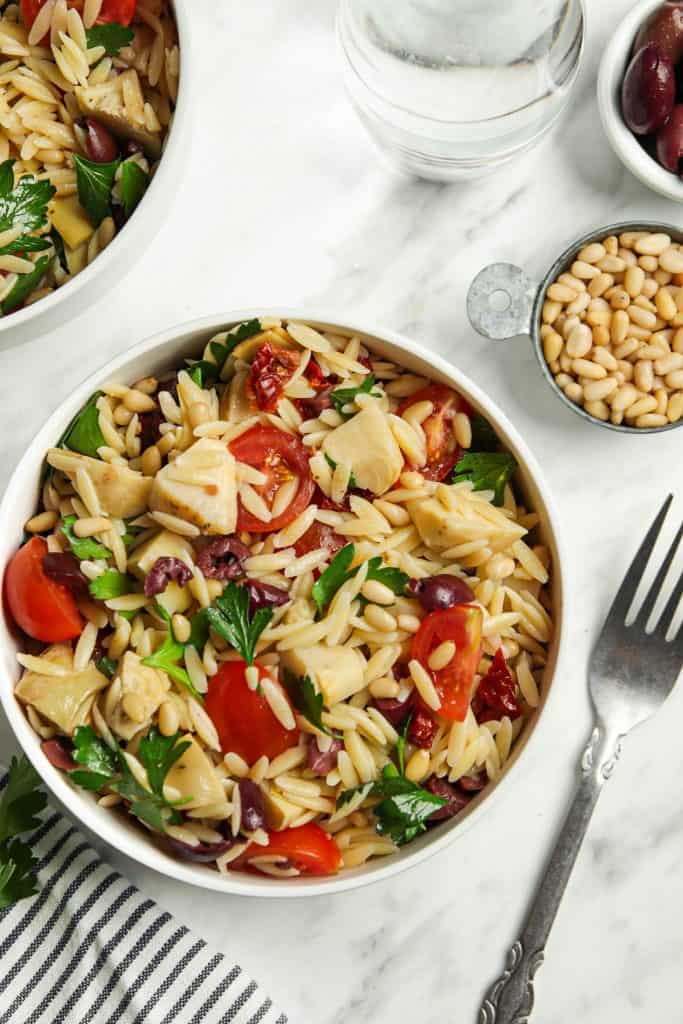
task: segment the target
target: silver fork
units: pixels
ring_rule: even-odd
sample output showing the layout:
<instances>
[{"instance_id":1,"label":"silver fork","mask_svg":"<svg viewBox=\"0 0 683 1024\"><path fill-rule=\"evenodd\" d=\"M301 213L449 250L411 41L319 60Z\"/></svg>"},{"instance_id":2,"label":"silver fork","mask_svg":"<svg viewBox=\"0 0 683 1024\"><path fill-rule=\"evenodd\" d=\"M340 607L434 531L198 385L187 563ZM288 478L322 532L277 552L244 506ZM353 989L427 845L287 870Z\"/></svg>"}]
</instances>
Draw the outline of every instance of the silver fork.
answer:
<instances>
[{"instance_id":1,"label":"silver fork","mask_svg":"<svg viewBox=\"0 0 683 1024\"><path fill-rule=\"evenodd\" d=\"M647 534L626 575L608 615L590 660L589 685L594 713L594 727L581 761L581 777L573 802L560 833L521 934L509 952L506 970L491 988L480 1009L479 1024L526 1024L532 1011L534 999L533 977L544 959L545 945L602 787L611 776L619 758L623 736L654 713L672 690L683 664L683 628L667 640L683 591L683 574L674 585L661 615L649 634L646 629L673 562L683 530L681 526L632 624L626 625L627 617L672 501L669 495Z\"/></svg>"}]
</instances>

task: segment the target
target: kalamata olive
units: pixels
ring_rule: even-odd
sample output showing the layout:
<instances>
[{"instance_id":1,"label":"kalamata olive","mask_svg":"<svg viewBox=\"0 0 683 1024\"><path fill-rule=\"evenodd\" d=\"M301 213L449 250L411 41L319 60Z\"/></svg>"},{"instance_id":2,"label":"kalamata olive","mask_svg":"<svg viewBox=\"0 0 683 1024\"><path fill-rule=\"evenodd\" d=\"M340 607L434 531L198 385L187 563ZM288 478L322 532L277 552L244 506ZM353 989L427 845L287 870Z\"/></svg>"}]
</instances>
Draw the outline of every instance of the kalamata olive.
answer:
<instances>
[{"instance_id":1,"label":"kalamata olive","mask_svg":"<svg viewBox=\"0 0 683 1024\"><path fill-rule=\"evenodd\" d=\"M118 158L118 146L114 137L101 123L92 118L86 118L85 122L86 132L86 146L88 157L91 161L98 163L110 163Z\"/></svg>"},{"instance_id":2,"label":"kalamata olive","mask_svg":"<svg viewBox=\"0 0 683 1024\"><path fill-rule=\"evenodd\" d=\"M328 749L323 751L319 748L317 738L313 737L310 742L308 747L307 762L307 768L316 775L321 777L325 776L336 767L338 752L343 749L343 743L339 740L332 738Z\"/></svg>"},{"instance_id":3,"label":"kalamata olive","mask_svg":"<svg viewBox=\"0 0 683 1024\"><path fill-rule=\"evenodd\" d=\"M486 779L483 773L474 774L463 776L459 779L457 784L459 788L467 792L477 792L484 788L486 784Z\"/></svg>"},{"instance_id":4,"label":"kalamata olive","mask_svg":"<svg viewBox=\"0 0 683 1024\"><path fill-rule=\"evenodd\" d=\"M233 580L243 575L243 561L251 555L250 549L235 537L226 535L214 539L203 548L197 556L197 565L205 577L217 579L224 581Z\"/></svg>"},{"instance_id":5,"label":"kalamata olive","mask_svg":"<svg viewBox=\"0 0 683 1024\"><path fill-rule=\"evenodd\" d=\"M132 156L144 152L143 148L139 143L131 139L126 141L123 147L124 156Z\"/></svg>"},{"instance_id":6,"label":"kalamata olive","mask_svg":"<svg viewBox=\"0 0 683 1024\"><path fill-rule=\"evenodd\" d=\"M153 597L163 592L171 581L175 582L182 588L193 576L192 571L184 562L175 557L160 557L155 562L145 578L144 585L144 592L146 597Z\"/></svg>"},{"instance_id":7,"label":"kalamata olive","mask_svg":"<svg viewBox=\"0 0 683 1024\"><path fill-rule=\"evenodd\" d=\"M259 787L254 781L245 778L238 781L241 804L241 831L249 833L263 827L265 823L265 810L263 796Z\"/></svg>"},{"instance_id":8,"label":"kalamata olive","mask_svg":"<svg viewBox=\"0 0 683 1024\"><path fill-rule=\"evenodd\" d=\"M117 231L120 231L125 224L127 219L123 206L113 201L111 208L111 215Z\"/></svg>"},{"instance_id":9,"label":"kalamata olive","mask_svg":"<svg viewBox=\"0 0 683 1024\"><path fill-rule=\"evenodd\" d=\"M166 835L166 841L171 849L182 858L197 863L211 863L235 845L236 840L231 838L215 843L199 843L193 846Z\"/></svg>"},{"instance_id":10,"label":"kalamata olive","mask_svg":"<svg viewBox=\"0 0 683 1024\"><path fill-rule=\"evenodd\" d=\"M412 709L412 699L409 697L403 701L395 698L378 698L373 700L372 705L396 728L400 728L406 720Z\"/></svg>"},{"instance_id":11,"label":"kalamata olive","mask_svg":"<svg viewBox=\"0 0 683 1024\"><path fill-rule=\"evenodd\" d=\"M254 580L248 580L245 584L249 593L250 603L250 611L252 615L261 608L268 607L277 607L287 603L290 599L289 594L284 590L269 584Z\"/></svg>"},{"instance_id":12,"label":"kalamata olive","mask_svg":"<svg viewBox=\"0 0 683 1024\"><path fill-rule=\"evenodd\" d=\"M70 771L78 768L78 764L73 760L72 754L73 746L70 740L62 737L57 737L41 742L41 749L52 765L63 771Z\"/></svg>"},{"instance_id":13,"label":"kalamata olive","mask_svg":"<svg viewBox=\"0 0 683 1024\"><path fill-rule=\"evenodd\" d=\"M452 784L435 776L431 776L423 785L427 790L437 796L441 797L447 801L444 805L431 814L428 821L435 822L450 818L459 813L467 804L472 797L458 788L457 784Z\"/></svg>"},{"instance_id":14,"label":"kalamata olive","mask_svg":"<svg viewBox=\"0 0 683 1024\"><path fill-rule=\"evenodd\" d=\"M657 137L657 156L660 163L666 168L674 173L683 175L683 103L675 106L668 122L660 128Z\"/></svg>"},{"instance_id":15,"label":"kalamata olive","mask_svg":"<svg viewBox=\"0 0 683 1024\"><path fill-rule=\"evenodd\" d=\"M145 451L149 447L157 443L160 437L160 426L164 421L164 417L160 410L156 409L139 414L140 430L139 436L140 440L141 451Z\"/></svg>"},{"instance_id":16,"label":"kalamata olive","mask_svg":"<svg viewBox=\"0 0 683 1024\"><path fill-rule=\"evenodd\" d=\"M668 118L674 108L676 84L673 63L667 58L662 56L654 45L649 44L638 51L631 60L624 77L622 85L622 111L628 127L637 135L646 135L657 130Z\"/></svg>"},{"instance_id":17,"label":"kalamata olive","mask_svg":"<svg viewBox=\"0 0 683 1024\"><path fill-rule=\"evenodd\" d=\"M88 594L88 579L80 569L79 562L72 553L48 553L44 556L42 564L43 570L48 577L56 582L65 585L77 598Z\"/></svg>"},{"instance_id":18,"label":"kalamata olive","mask_svg":"<svg viewBox=\"0 0 683 1024\"><path fill-rule=\"evenodd\" d=\"M669 0L657 8L650 17L646 20L637 34L634 46L634 53L649 44L654 44L660 54L668 59L675 65L683 59L683 4L677 0Z\"/></svg>"},{"instance_id":19,"label":"kalamata olive","mask_svg":"<svg viewBox=\"0 0 683 1024\"><path fill-rule=\"evenodd\" d=\"M473 601L474 596L468 584L458 577L447 574L438 574L431 577L410 580L407 586L407 591L418 599L423 609L428 612L445 609Z\"/></svg>"}]
</instances>

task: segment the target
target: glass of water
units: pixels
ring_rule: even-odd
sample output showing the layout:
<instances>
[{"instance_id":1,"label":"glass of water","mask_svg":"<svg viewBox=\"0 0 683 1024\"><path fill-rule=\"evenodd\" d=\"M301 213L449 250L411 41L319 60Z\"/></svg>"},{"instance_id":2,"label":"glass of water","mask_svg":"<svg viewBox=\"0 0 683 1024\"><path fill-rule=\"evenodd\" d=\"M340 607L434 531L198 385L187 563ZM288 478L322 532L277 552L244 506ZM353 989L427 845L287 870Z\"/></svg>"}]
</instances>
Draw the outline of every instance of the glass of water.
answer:
<instances>
[{"instance_id":1,"label":"glass of water","mask_svg":"<svg viewBox=\"0 0 683 1024\"><path fill-rule=\"evenodd\" d=\"M359 116L382 151L405 172L438 180L454 180L478 177L535 144L553 123L565 105L577 74L583 47L585 20L582 0L340 0L336 28L344 65L347 90Z\"/></svg>"}]
</instances>

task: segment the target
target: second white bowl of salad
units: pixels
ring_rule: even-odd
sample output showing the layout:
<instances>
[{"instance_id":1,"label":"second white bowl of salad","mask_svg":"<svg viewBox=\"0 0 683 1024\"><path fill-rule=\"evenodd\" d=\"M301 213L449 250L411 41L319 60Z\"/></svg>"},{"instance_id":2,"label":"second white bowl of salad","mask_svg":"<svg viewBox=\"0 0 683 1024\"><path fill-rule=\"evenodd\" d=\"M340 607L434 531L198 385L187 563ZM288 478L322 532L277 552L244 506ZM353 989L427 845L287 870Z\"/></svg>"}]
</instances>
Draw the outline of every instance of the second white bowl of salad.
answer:
<instances>
[{"instance_id":1,"label":"second white bowl of salad","mask_svg":"<svg viewBox=\"0 0 683 1024\"><path fill-rule=\"evenodd\" d=\"M177 879L227 892L285 897L351 888L389 875L450 842L509 781L548 700L563 632L561 559L551 503L536 464L517 432L486 396L448 363L399 335L299 312L248 310L174 328L140 344L84 383L41 429L10 481L0 513L6 620L0 636L3 705L21 744L46 782L75 816L121 851Z\"/></svg>"},{"instance_id":2,"label":"second white bowl of salad","mask_svg":"<svg viewBox=\"0 0 683 1024\"><path fill-rule=\"evenodd\" d=\"M40 325L54 327L93 301L103 288L119 279L162 224L169 196L175 192L188 144L179 137L188 125L189 38L186 6L169 0L83 0L22 0L0 12L0 65L5 97L0 115L0 345L7 346L39 335Z\"/></svg>"}]
</instances>

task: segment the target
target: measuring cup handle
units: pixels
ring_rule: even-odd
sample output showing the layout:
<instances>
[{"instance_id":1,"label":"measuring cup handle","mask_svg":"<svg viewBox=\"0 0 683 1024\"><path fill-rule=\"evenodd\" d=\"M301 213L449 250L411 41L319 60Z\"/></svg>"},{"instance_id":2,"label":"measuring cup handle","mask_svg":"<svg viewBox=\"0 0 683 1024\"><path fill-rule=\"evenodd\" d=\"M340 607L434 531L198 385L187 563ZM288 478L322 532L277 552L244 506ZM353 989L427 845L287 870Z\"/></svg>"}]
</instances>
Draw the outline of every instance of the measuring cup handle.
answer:
<instances>
[{"instance_id":1,"label":"measuring cup handle","mask_svg":"<svg viewBox=\"0 0 683 1024\"><path fill-rule=\"evenodd\" d=\"M518 266L508 263L495 263L484 268L472 281L467 296L467 312L471 325L479 333L490 340L501 340L524 334L530 335L532 330L532 311L538 287ZM496 297L500 297L500 303L496 303Z\"/></svg>"}]
</instances>

